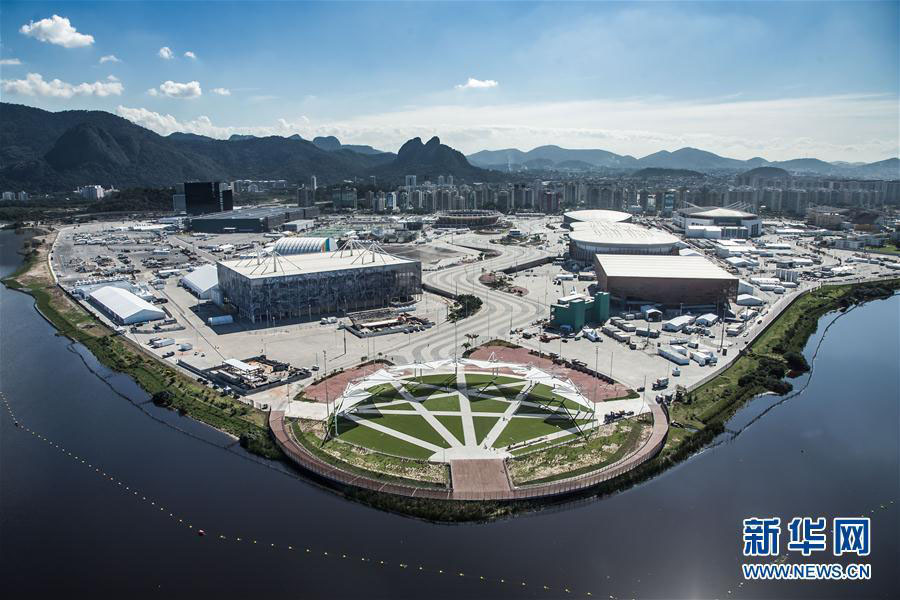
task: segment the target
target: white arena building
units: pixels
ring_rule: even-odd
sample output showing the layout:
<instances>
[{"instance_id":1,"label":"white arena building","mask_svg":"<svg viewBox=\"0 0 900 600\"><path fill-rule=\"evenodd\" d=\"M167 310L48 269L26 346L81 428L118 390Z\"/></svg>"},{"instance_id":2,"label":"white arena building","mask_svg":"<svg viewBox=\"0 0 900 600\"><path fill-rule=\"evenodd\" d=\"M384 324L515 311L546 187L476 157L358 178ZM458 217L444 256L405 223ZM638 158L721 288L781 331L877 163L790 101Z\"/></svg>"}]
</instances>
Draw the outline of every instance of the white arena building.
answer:
<instances>
[{"instance_id":1,"label":"white arena building","mask_svg":"<svg viewBox=\"0 0 900 600\"><path fill-rule=\"evenodd\" d=\"M735 209L718 207L687 207L679 210L673 215L673 225L685 232L687 237L697 237L719 239L756 237L762 234L762 223L757 215Z\"/></svg>"},{"instance_id":2,"label":"white arena building","mask_svg":"<svg viewBox=\"0 0 900 600\"><path fill-rule=\"evenodd\" d=\"M569 252L571 258L584 261L592 261L595 254L674 254L683 244L678 238L664 231L623 222L601 221L592 221L588 222L575 222L571 224L572 231L569 235Z\"/></svg>"},{"instance_id":3,"label":"white arena building","mask_svg":"<svg viewBox=\"0 0 900 600\"><path fill-rule=\"evenodd\" d=\"M572 223L583 222L594 222L598 221L609 222L630 222L632 218L632 214L620 211L596 209L589 209L585 210L577 210L564 213L563 218L563 226L571 228Z\"/></svg>"}]
</instances>

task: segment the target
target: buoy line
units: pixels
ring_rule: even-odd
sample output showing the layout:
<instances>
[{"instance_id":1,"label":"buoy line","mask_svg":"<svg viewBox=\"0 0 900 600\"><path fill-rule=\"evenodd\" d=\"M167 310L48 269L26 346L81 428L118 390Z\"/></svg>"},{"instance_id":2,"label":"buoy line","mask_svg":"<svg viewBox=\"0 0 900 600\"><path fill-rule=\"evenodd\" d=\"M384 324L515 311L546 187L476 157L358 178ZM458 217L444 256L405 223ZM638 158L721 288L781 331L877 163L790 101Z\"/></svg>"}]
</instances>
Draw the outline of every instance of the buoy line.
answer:
<instances>
[{"instance_id":1,"label":"buoy line","mask_svg":"<svg viewBox=\"0 0 900 600\"><path fill-rule=\"evenodd\" d=\"M284 544L266 543L252 537L246 537L216 533L211 529L204 529L156 501L150 496L111 474L100 466L62 446L53 440L34 430L18 420L5 393L0 390L0 398L15 427L39 441L58 451L123 492L168 517L177 525L201 537L209 537L218 541L264 546L309 557L330 558L346 561L362 562L373 566L399 569L422 574L435 574L458 578L464 578L476 582L543 590L543 591L592 597L593 593L588 591L577 593L567 587L538 585L519 579L472 574L461 570L449 568L439 568L418 564L414 561L385 560L367 556L355 555L350 553L329 551L300 544ZM614 596L608 597L615 600Z\"/></svg>"},{"instance_id":2,"label":"buoy line","mask_svg":"<svg viewBox=\"0 0 900 600\"><path fill-rule=\"evenodd\" d=\"M329 558L347 561L360 562L379 567L396 568L406 571L427 574L447 575L448 577L463 578L476 582L523 588L588 597L595 596L591 591L575 592L569 587L530 584L524 580L472 574L457 569L444 569L423 565L418 565L413 562L390 561L348 553L333 552L298 544L266 544L254 538L211 533L180 516L137 489L112 475L100 467L25 425L18 420L5 393L0 390L0 398L16 428L37 440L46 443L52 448L83 466L121 491L169 517L174 523L200 537L209 537L223 542L242 543L259 546L267 546L274 550L280 550L308 557ZM895 503L893 499L858 516L863 517L873 515L877 509L886 510L892 507ZM783 565L791 555L786 552L776 557L773 562ZM734 587L738 590L743 590L748 581L739 581ZM608 600L620 600L615 595L608 595ZM732 596L734 592L729 588L727 595Z\"/></svg>"}]
</instances>

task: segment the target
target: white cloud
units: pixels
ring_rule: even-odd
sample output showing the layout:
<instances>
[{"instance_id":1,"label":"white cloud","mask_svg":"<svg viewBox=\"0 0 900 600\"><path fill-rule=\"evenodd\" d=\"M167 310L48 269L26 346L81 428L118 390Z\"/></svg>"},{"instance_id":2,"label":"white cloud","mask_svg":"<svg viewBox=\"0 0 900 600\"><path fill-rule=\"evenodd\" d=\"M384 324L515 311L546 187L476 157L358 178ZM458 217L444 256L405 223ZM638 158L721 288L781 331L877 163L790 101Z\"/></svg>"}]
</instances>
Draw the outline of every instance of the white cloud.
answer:
<instances>
[{"instance_id":1,"label":"white cloud","mask_svg":"<svg viewBox=\"0 0 900 600\"><path fill-rule=\"evenodd\" d=\"M812 156L826 160L878 160L897 155L898 141L896 125L897 95L851 95L750 100L701 99L692 101L675 101L665 98L645 98L614 100L590 100L470 106L458 104L413 107L391 112L362 115L328 125L332 133L347 143L367 143L384 148L396 148L410 137L440 135L442 141L467 153L487 148L519 147L526 150L547 142L573 148L600 148L621 154L643 156L662 149L673 150L689 145L743 160L757 155L772 160Z\"/></svg>"},{"instance_id":2,"label":"white cloud","mask_svg":"<svg viewBox=\"0 0 900 600\"><path fill-rule=\"evenodd\" d=\"M103 56L99 59L99 63L102 64L109 62L116 63L122 63L121 59L112 54Z\"/></svg>"},{"instance_id":3,"label":"white cloud","mask_svg":"<svg viewBox=\"0 0 900 600\"><path fill-rule=\"evenodd\" d=\"M293 122L283 118L277 119L275 125L250 127L217 126L205 114L191 120L180 121L171 114L162 114L143 108L133 108L120 105L116 110L116 114L137 124L152 130L162 135L167 135L174 132L184 132L222 139L226 139L234 134L265 136L277 135L286 136L298 133L306 137L305 133L309 130L309 119L303 115Z\"/></svg>"},{"instance_id":4,"label":"white cloud","mask_svg":"<svg viewBox=\"0 0 900 600\"><path fill-rule=\"evenodd\" d=\"M594 100L473 106L458 104L412 107L391 112L373 113L312 125L307 118L279 119L274 126L234 127L214 124L207 117L181 122L170 116L148 112L140 118L125 115L122 111L145 111L120 107L119 114L159 132L164 124L170 131L185 131L224 139L235 133L263 136L299 134L308 140L318 135L335 135L345 143L368 144L387 150L396 149L411 137L439 135L442 141L466 153L514 146L526 150L541 144L552 143L571 148L598 148L639 157L664 149L671 151L688 145L742 160L757 156L775 160L812 156L825 160L874 161L898 155L896 120L898 98L894 95L857 95L747 100L700 99L692 101L675 101L665 98L641 98L622 100Z\"/></svg>"},{"instance_id":5,"label":"white cloud","mask_svg":"<svg viewBox=\"0 0 900 600\"><path fill-rule=\"evenodd\" d=\"M158 56L166 60L170 60L174 58L174 53L169 47L165 46L160 48L158 52Z\"/></svg>"},{"instance_id":6,"label":"white cloud","mask_svg":"<svg viewBox=\"0 0 900 600\"><path fill-rule=\"evenodd\" d=\"M213 88L209 91L214 94L222 96L228 96L232 95L230 90L226 88L219 87L217 88Z\"/></svg>"},{"instance_id":7,"label":"white cloud","mask_svg":"<svg viewBox=\"0 0 900 600\"><path fill-rule=\"evenodd\" d=\"M0 66L16 66L22 64L21 60L17 58L10 58L8 59L0 59Z\"/></svg>"},{"instance_id":8,"label":"white cloud","mask_svg":"<svg viewBox=\"0 0 900 600\"><path fill-rule=\"evenodd\" d=\"M196 60L197 57L195 53L191 51L186 51L184 54L185 57L194 60Z\"/></svg>"},{"instance_id":9,"label":"white cloud","mask_svg":"<svg viewBox=\"0 0 900 600\"><path fill-rule=\"evenodd\" d=\"M500 84L495 80L480 80L470 77L465 84L459 84L454 87L457 89L484 89L497 87Z\"/></svg>"},{"instance_id":10,"label":"white cloud","mask_svg":"<svg viewBox=\"0 0 900 600\"><path fill-rule=\"evenodd\" d=\"M88 46L94 43L94 36L79 33L71 24L69 19L54 14L51 18L46 18L36 22L32 21L19 29L20 33L44 42L71 48Z\"/></svg>"},{"instance_id":11,"label":"white cloud","mask_svg":"<svg viewBox=\"0 0 900 600\"><path fill-rule=\"evenodd\" d=\"M202 90L199 82L193 81L182 83L167 80L157 88L152 88L147 92L152 96L165 96L170 98L187 99L199 98L202 94Z\"/></svg>"},{"instance_id":12,"label":"white cloud","mask_svg":"<svg viewBox=\"0 0 900 600\"><path fill-rule=\"evenodd\" d=\"M71 84L57 79L45 81L40 73L28 73L25 79L0 81L0 88L7 93L31 96L39 96L57 98L71 98L75 96L91 96L104 97L112 95L120 96L125 88L115 77L111 76L105 81L99 81L92 83Z\"/></svg>"}]
</instances>

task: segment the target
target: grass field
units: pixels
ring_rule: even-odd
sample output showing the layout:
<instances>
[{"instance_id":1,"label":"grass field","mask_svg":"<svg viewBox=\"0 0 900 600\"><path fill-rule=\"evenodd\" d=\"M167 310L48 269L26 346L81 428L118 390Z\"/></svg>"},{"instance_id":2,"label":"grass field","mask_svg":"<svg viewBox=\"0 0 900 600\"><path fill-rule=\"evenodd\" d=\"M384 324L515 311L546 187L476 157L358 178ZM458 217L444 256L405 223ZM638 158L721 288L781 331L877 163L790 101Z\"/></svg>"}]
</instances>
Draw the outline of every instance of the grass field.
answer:
<instances>
[{"instance_id":1,"label":"grass field","mask_svg":"<svg viewBox=\"0 0 900 600\"><path fill-rule=\"evenodd\" d=\"M416 445L387 434L359 424L349 419L338 418L337 438L339 441L346 442L386 454L400 457L416 459L427 459L434 453L430 450Z\"/></svg>"},{"instance_id":2,"label":"grass field","mask_svg":"<svg viewBox=\"0 0 900 600\"><path fill-rule=\"evenodd\" d=\"M464 419L471 419L476 442L479 446L501 417L515 402L516 397L528 383L520 378L482 373L467 373L465 390L458 391L455 374L432 374L403 380L399 389L390 383L381 383L366 389L372 396L359 405L360 410L354 413L355 417L411 437L439 448L447 448L465 444ZM549 407L519 405L515 413L492 446L500 448L567 430L573 426L572 420L549 409L558 400L574 411L582 408L577 403L556 395L548 385L538 385L526 400ZM414 459L429 458L435 451L344 417L339 423L338 439L360 447L395 456ZM451 413L434 416L447 430L441 434L420 414L394 414L398 410L418 410L415 405L433 412ZM473 415L461 411L461 393L467 400ZM498 416L479 415L492 412ZM402 400L393 406L385 404ZM508 389L496 386L509 385Z\"/></svg>"},{"instance_id":3,"label":"grass field","mask_svg":"<svg viewBox=\"0 0 900 600\"><path fill-rule=\"evenodd\" d=\"M512 418L493 444L493 448L502 448L512 444L556 433L574 427L573 422L568 418L553 416L542 418ZM586 424L590 421L580 420L578 424Z\"/></svg>"},{"instance_id":4,"label":"grass field","mask_svg":"<svg viewBox=\"0 0 900 600\"><path fill-rule=\"evenodd\" d=\"M476 437L476 443L480 445L484 439L499 419L499 417L481 417L477 416L473 417L473 421Z\"/></svg>"},{"instance_id":5,"label":"grass field","mask_svg":"<svg viewBox=\"0 0 900 600\"><path fill-rule=\"evenodd\" d=\"M460 443L464 443L464 437L462 419L460 416L450 415L439 415L434 417L455 436Z\"/></svg>"}]
</instances>

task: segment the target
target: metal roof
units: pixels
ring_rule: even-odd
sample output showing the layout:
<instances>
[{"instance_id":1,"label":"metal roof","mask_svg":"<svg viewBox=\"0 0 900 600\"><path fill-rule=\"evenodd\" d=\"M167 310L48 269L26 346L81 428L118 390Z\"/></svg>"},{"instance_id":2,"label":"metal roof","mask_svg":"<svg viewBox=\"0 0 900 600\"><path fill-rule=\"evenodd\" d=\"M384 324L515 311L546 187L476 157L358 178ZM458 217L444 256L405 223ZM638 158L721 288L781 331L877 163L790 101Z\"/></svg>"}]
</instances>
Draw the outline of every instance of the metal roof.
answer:
<instances>
[{"instance_id":1,"label":"metal roof","mask_svg":"<svg viewBox=\"0 0 900 600\"><path fill-rule=\"evenodd\" d=\"M333 239L326 237L282 237L275 242L274 247L274 251L281 255L290 255L330 251L335 249L336 245Z\"/></svg>"},{"instance_id":2,"label":"metal roof","mask_svg":"<svg viewBox=\"0 0 900 600\"><path fill-rule=\"evenodd\" d=\"M632 216L630 213L612 210L592 209L571 211L564 213L564 217L569 220L578 222L597 221L624 222L631 220Z\"/></svg>"},{"instance_id":3,"label":"metal roof","mask_svg":"<svg viewBox=\"0 0 900 600\"><path fill-rule=\"evenodd\" d=\"M595 259L608 277L637 277L656 278L738 280L734 276L701 256L661 255L630 255L596 254Z\"/></svg>"},{"instance_id":4,"label":"metal roof","mask_svg":"<svg viewBox=\"0 0 900 600\"><path fill-rule=\"evenodd\" d=\"M192 216L191 221L204 220L217 220L221 219L230 220L257 219L280 215L301 210L297 207L291 206L260 206L255 207L239 208L238 209L207 214L200 216Z\"/></svg>"},{"instance_id":5,"label":"metal roof","mask_svg":"<svg viewBox=\"0 0 900 600\"><path fill-rule=\"evenodd\" d=\"M676 237L662 230L648 228L628 223L605 221L589 221L587 222L576 222L571 225L573 230L569 235L570 240L580 243L616 246L673 246L679 242Z\"/></svg>"},{"instance_id":6,"label":"metal roof","mask_svg":"<svg viewBox=\"0 0 900 600\"><path fill-rule=\"evenodd\" d=\"M336 251L331 253L322 252L287 256L271 256L236 260L222 261L217 264L252 279L259 279L269 277L307 274L332 271L406 264L419 264L419 261L413 261L385 253L362 249Z\"/></svg>"},{"instance_id":7,"label":"metal roof","mask_svg":"<svg viewBox=\"0 0 900 600\"><path fill-rule=\"evenodd\" d=\"M717 218L756 218L757 215L739 210L716 207L690 207L681 209L680 213L694 217Z\"/></svg>"},{"instance_id":8,"label":"metal roof","mask_svg":"<svg viewBox=\"0 0 900 600\"><path fill-rule=\"evenodd\" d=\"M165 312L127 290L112 286L104 286L92 292L90 297L101 304L109 311L118 317L124 322L128 322L135 317L139 317L143 320L151 320L164 318Z\"/></svg>"},{"instance_id":9,"label":"metal roof","mask_svg":"<svg viewBox=\"0 0 900 600\"><path fill-rule=\"evenodd\" d=\"M181 281L198 295L207 292L218 285L218 272L215 264L207 264L195 269L183 277Z\"/></svg>"}]
</instances>

